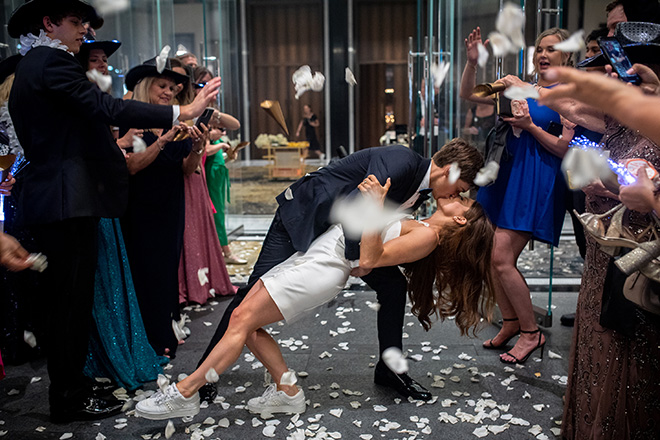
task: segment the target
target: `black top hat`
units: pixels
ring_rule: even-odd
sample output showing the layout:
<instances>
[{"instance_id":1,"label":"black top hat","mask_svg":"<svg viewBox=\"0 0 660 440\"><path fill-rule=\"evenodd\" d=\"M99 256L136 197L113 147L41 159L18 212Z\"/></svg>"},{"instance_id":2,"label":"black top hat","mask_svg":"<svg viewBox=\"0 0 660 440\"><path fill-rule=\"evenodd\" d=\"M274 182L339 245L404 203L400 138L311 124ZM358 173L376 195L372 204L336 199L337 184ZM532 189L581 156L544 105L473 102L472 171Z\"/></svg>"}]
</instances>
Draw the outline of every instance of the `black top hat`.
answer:
<instances>
[{"instance_id":1,"label":"black top hat","mask_svg":"<svg viewBox=\"0 0 660 440\"><path fill-rule=\"evenodd\" d=\"M614 36L621 44L625 52L631 63L650 64L660 64L660 24L641 22L622 22L617 24ZM597 55L579 62L578 67L600 67L609 63L603 54Z\"/></svg>"},{"instance_id":2,"label":"black top hat","mask_svg":"<svg viewBox=\"0 0 660 440\"><path fill-rule=\"evenodd\" d=\"M44 16L54 15L74 11L83 13L83 21L88 22L93 29L98 29L102 27L104 20L97 13L94 7L83 1L79 0L29 0L13 11L8 23L8 32L11 37L18 38L22 35L26 35L35 25L39 26Z\"/></svg>"},{"instance_id":3,"label":"black top hat","mask_svg":"<svg viewBox=\"0 0 660 440\"><path fill-rule=\"evenodd\" d=\"M0 84L4 83L4 82L11 74L15 73L17 65L22 58L22 56L18 54L9 57L5 59L0 62Z\"/></svg>"},{"instance_id":4,"label":"black top hat","mask_svg":"<svg viewBox=\"0 0 660 440\"><path fill-rule=\"evenodd\" d=\"M122 43L117 40L101 41L89 40L85 40L82 45L79 52L74 56L82 63L86 63L88 59L89 55L92 50L99 49L103 50L108 58L118 50Z\"/></svg>"},{"instance_id":5,"label":"black top hat","mask_svg":"<svg viewBox=\"0 0 660 440\"><path fill-rule=\"evenodd\" d=\"M160 74L157 69L156 57L155 57L146 61L142 64L134 67L126 74L125 83L127 90L133 91L138 82L147 77L156 77L165 76L172 79L177 84L186 83L189 81L189 77L171 70L171 65L169 59L166 62L165 68Z\"/></svg>"}]
</instances>

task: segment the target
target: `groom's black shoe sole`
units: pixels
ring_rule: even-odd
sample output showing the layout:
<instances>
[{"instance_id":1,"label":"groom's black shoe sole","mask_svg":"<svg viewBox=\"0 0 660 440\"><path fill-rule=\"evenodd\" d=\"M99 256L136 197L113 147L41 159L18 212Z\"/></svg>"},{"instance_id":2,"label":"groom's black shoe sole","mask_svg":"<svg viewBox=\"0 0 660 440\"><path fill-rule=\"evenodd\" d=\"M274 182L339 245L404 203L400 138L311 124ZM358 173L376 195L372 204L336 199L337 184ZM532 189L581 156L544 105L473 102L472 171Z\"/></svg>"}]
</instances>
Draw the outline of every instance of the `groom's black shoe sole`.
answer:
<instances>
[{"instance_id":1,"label":"groom's black shoe sole","mask_svg":"<svg viewBox=\"0 0 660 440\"><path fill-rule=\"evenodd\" d=\"M407 374L397 374L393 372L380 360L376 367L374 381L378 385L386 386L395 390L405 397L410 397L416 400L429 401L432 397L431 393Z\"/></svg>"},{"instance_id":2,"label":"groom's black shoe sole","mask_svg":"<svg viewBox=\"0 0 660 440\"><path fill-rule=\"evenodd\" d=\"M51 422L56 424L69 423L75 421L89 421L98 420L113 416L120 413L123 405L123 403L115 399L109 400L94 397L86 397L74 405L64 408L60 406L56 408L51 406L51 412L50 416Z\"/></svg>"}]
</instances>

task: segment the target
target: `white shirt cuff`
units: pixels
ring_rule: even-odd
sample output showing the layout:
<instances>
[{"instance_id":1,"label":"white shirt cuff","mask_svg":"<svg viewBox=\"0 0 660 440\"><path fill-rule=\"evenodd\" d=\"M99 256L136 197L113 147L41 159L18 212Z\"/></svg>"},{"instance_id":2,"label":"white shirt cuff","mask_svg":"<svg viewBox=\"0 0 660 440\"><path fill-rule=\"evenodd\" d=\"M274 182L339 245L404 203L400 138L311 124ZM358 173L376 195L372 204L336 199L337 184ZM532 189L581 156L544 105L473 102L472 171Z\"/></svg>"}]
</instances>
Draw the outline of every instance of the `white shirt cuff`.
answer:
<instances>
[{"instance_id":1,"label":"white shirt cuff","mask_svg":"<svg viewBox=\"0 0 660 440\"><path fill-rule=\"evenodd\" d=\"M180 115L180 106L178 105L174 105L172 106L173 114L173 125L178 125L179 123L178 119Z\"/></svg>"}]
</instances>

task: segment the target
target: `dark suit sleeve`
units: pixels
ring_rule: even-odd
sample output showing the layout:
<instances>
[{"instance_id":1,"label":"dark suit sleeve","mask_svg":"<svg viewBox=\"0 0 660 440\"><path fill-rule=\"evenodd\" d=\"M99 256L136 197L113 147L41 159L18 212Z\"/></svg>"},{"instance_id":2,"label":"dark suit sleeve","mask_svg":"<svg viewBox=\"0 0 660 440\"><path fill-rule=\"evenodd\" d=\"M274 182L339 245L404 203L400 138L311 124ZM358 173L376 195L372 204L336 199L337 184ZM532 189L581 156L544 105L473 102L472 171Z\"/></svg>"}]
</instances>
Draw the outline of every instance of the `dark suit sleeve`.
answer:
<instances>
[{"instance_id":1,"label":"dark suit sleeve","mask_svg":"<svg viewBox=\"0 0 660 440\"><path fill-rule=\"evenodd\" d=\"M109 125L122 126L130 126L136 128L164 128L172 126L173 116L172 107L148 104L135 101L118 99L100 90L97 85L88 80L79 62L64 50L51 51L44 62L42 82L49 92L58 95L58 99L68 103L79 110L81 114Z\"/></svg>"}]
</instances>

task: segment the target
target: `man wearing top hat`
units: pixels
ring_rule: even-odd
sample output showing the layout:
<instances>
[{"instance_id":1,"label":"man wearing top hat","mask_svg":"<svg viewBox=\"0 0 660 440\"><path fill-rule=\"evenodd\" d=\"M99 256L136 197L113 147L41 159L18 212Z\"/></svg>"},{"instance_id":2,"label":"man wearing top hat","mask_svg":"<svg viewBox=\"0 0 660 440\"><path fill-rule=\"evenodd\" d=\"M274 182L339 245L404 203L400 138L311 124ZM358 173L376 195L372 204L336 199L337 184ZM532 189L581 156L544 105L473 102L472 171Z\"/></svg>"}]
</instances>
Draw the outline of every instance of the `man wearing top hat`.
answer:
<instances>
[{"instance_id":1,"label":"man wearing top hat","mask_svg":"<svg viewBox=\"0 0 660 440\"><path fill-rule=\"evenodd\" d=\"M115 402L96 397L84 383L83 369L88 346L97 253L97 224L100 217L116 218L122 215L127 203L128 174L124 157L112 137L110 125L141 128L170 127L178 121L197 117L217 95L219 79L209 84L191 105L178 107L154 105L112 98L88 80L82 67L73 55L79 51L88 27L99 28L103 22L93 7L80 0L30 0L15 10L9 20L8 31L13 38L21 38L23 59L19 62L9 102L9 110L18 136L30 165L25 169L24 186L19 203L20 216L33 234L38 251L47 256L49 265L43 275L43 298L38 298L45 330L41 341L45 344L50 382L49 397L51 420L56 423L103 418L117 413L121 407Z\"/></svg>"}]
</instances>

